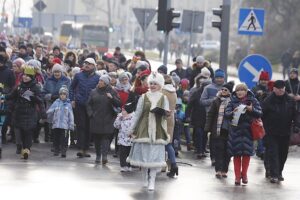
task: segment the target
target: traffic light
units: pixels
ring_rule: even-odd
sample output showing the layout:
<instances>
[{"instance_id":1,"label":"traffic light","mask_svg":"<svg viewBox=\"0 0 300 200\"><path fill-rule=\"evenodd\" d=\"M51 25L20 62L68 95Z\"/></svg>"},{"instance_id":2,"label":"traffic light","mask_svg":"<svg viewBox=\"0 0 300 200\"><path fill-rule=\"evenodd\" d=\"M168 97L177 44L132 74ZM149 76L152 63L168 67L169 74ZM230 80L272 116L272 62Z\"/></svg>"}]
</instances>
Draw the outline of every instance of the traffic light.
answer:
<instances>
[{"instance_id":1,"label":"traffic light","mask_svg":"<svg viewBox=\"0 0 300 200\"><path fill-rule=\"evenodd\" d=\"M222 11L222 6L221 4L220 8L214 8L212 9L213 15L215 15L219 17L220 17L220 21L212 21L212 27L218 28L221 32L222 28L222 15L223 9Z\"/></svg>"},{"instance_id":2,"label":"traffic light","mask_svg":"<svg viewBox=\"0 0 300 200\"><path fill-rule=\"evenodd\" d=\"M176 18L179 18L181 14L179 13L181 12L175 11L174 12L174 8L170 8L168 11L167 23L166 27L166 31L168 32L172 30L174 28L178 28L180 27L180 23L178 22L174 22L172 21Z\"/></svg>"},{"instance_id":3,"label":"traffic light","mask_svg":"<svg viewBox=\"0 0 300 200\"><path fill-rule=\"evenodd\" d=\"M168 10L170 7L170 1L168 0L159 0L158 4L158 8L157 10L158 16L156 24L157 24L157 30L160 31L165 31L166 29L167 20L168 16Z\"/></svg>"}]
</instances>

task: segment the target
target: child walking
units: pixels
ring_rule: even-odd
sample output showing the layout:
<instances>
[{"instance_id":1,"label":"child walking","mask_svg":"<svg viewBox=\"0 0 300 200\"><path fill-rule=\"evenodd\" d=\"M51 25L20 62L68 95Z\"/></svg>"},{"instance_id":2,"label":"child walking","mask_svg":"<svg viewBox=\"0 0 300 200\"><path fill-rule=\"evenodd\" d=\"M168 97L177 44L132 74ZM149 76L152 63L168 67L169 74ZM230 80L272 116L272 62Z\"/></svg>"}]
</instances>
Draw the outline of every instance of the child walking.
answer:
<instances>
[{"instance_id":1,"label":"child walking","mask_svg":"<svg viewBox=\"0 0 300 200\"><path fill-rule=\"evenodd\" d=\"M120 162L121 172L131 171L131 169L130 164L126 162L126 160L129 155L132 143L132 139L130 137L130 132L129 132L133 122L133 120L134 112L133 114L134 106L130 105L133 103L128 103L127 105L126 103L122 109L122 113L119 114L114 123L114 127L118 129L119 129L118 140L118 144L120 148L119 150L120 156Z\"/></svg>"},{"instance_id":2,"label":"child walking","mask_svg":"<svg viewBox=\"0 0 300 200\"><path fill-rule=\"evenodd\" d=\"M73 131L74 129L74 117L72 109L71 101L68 98L69 91L68 90L66 86L64 86L60 88L59 93L59 97L51 106L48 110L47 113L48 117L48 121L52 124L52 130L54 137L53 145L54 147L54 156L58 156L59 155L59 151L61 151L61 157L65 158L67 150L69 134L68 132L69 130Z\"/></svg>"}]
</instances>

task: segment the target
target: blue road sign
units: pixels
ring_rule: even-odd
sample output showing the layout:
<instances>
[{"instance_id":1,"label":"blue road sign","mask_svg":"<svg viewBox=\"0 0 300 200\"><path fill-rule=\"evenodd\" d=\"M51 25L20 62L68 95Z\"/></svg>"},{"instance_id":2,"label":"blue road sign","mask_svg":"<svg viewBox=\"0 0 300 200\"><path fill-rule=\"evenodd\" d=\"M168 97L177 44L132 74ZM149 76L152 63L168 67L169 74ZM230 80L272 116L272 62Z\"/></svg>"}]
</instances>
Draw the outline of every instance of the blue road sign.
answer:
<instances>
[{"instance_id":1,"label":"blue road sign","mask_svg":"<svg viewBox=\"0 0 300 200\"><path fill-rule=\"evenodd\" d=\"M238 32L239 34L250 35L263 35L264 27L264 17L265 11L262 9L255 9L245 8L241 8L240 10L239 17Z\"/></svg>"},{"instance_id":2,"label":"blue road sign","mask_svg":"<svg viewBox=\"0 0 300 200\"><path fill-rule=\"evenodd\" d=\"M18 27L25 28L31 28L32 26L32 18L20 17L18 19Z\"/></svg>"},{"instance_id":3,"label":"blue road sign","mask_svg":"<svg viewBox=\"0 0 300 200\"><path fill-rule=\"evenodd\" d=\"M254 54L246 57L241 61L239 66L238 73L239 78L241 82L245 82L248 87L251 88L255 86L259 79L259 78L261 71L267 71L270 76L270 80L272 77L272 67L269 61L263 56L258 54Z\"/></svg>"}]
</instances>

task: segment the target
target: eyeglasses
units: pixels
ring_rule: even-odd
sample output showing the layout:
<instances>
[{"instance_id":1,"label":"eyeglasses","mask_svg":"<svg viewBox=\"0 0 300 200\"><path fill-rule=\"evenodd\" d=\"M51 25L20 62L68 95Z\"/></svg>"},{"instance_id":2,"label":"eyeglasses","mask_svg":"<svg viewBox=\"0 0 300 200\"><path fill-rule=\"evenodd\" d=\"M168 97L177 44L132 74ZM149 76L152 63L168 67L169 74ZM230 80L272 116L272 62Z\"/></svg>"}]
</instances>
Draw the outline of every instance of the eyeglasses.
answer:
<instances>
[{"instance_id":1,"label":"eyeglasses","mask_svg":"<svg viewBox=\"0 0 300 200\"><path fill-rule=\"evenodd\" d=\"M230 91L228 89L224 88L220 89L223 91L227 91L225 92Z\"/></svg>"}]
</instances>

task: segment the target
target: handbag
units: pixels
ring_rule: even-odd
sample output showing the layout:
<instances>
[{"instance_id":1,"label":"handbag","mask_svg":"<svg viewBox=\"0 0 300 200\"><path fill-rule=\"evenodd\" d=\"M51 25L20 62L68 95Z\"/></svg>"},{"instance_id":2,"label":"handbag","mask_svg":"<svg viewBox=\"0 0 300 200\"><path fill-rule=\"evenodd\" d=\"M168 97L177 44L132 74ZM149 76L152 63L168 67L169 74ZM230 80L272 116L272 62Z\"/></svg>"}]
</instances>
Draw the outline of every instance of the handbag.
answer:
<instances>
[{"instance_id":1,"label":"handbag","mask_svg":"<svg viewBox=\"0 0 300 200\"><path fill-rule=\"evenodd\" d=\"M296 145L300 145L300 131L299 129L294 127L295 128L292 128L290 139L290 146Z\"/></svg>"},{"instance_id":2,"label":"handbag","mask_svg":"<svg viewBox=\"0 0 300 200\"><path fill-rule=\"evenodd\" d=\"M251 125L251 131L253 140L259 140L263 138L265 134L265 132L261 118L256 118L252 120Z\"/></svg>"}]
</instances>

